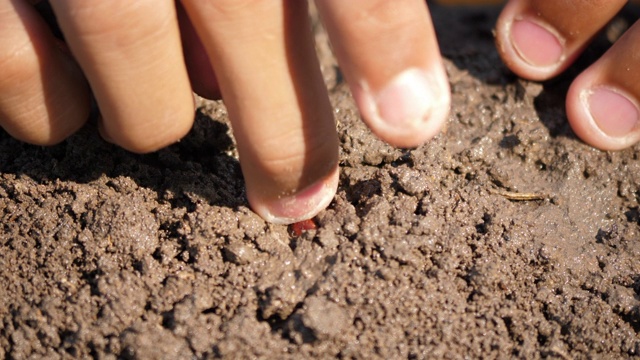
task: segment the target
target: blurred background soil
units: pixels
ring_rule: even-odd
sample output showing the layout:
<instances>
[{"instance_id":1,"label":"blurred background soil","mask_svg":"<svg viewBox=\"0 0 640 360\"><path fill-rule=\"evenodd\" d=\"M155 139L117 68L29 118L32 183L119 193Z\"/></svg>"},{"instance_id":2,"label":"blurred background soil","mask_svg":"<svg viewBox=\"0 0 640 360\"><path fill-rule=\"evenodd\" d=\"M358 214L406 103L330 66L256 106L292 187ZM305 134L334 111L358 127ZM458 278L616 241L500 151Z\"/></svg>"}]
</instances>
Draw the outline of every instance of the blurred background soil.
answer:
<instances>
[{"instance_id":1,"label":"blurred background soil","mask_svg":"<svg viewBox=\"0 0 640 360\"><path fill-rule=\"evenodd\" d=\"M630 9L617 19L566 75L544 84L519 80L502 65L493 45L492 28L499 9L491 7L454 8L431 5L453 91L453 105L447 131L419 149L397 150L377 140L360 121L352 99L329 52L325 34L317 28L318 45L342 143L340 188L331 206L317 217L318 228L296 236L284 226L267 224L248 209L238 160L223 104L202 101L193 131L182 142L150 155L134 155L101 141L92 123L62 144L49 148L24 145L0 131L0 358L192 359L197 358L478 358L626 358L640 355L640 164L637 147L619 152L602 152L586 146L569 130L564 111L564 93L576 72L603 52L629 23Z\"/></svg>"}]
</instances>

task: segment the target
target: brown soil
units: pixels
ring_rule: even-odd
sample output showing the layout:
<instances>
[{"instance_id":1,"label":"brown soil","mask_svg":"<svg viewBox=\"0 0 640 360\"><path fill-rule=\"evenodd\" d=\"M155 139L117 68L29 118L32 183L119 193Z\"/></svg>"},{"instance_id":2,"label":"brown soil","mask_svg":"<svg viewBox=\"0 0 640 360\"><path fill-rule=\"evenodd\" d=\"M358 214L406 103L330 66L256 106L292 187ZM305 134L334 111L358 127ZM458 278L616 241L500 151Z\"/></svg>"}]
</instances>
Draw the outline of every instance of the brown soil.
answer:
<instances>
[{"instance_id":1,"label":"brown soil","mask_svg":"<svg viewBox=\"0 0 640 360\"><path fill-rule=\"evenodd\" d=\"M375 139L360 121L351 98L327 52L322 33L317 34L342 140L340 188L331 206L317 217L318 229L293 237L286 227L267 224L247 208L241 175L222 104L203 102L194 130L180 143L151 155L134 155L103 142L92 124L59 146L45 148L26 145L0 133L0 358L133 358L137 359L250 358L544 358L573 359L597 357L625 358L640 355L640 174L639 147L621 152L601 152L578 141L566 123L563 100L569 81L580 65L560 79L542 84L519 80L502 65L496 53L491 32L497 9L432 9L453 88L453 107L447 131L420 149L398 150ZM585 64L610 45L604 35L587 51ZM626 25L623 18L616 20L614 30Z\"/></svg>"}]
</instances>

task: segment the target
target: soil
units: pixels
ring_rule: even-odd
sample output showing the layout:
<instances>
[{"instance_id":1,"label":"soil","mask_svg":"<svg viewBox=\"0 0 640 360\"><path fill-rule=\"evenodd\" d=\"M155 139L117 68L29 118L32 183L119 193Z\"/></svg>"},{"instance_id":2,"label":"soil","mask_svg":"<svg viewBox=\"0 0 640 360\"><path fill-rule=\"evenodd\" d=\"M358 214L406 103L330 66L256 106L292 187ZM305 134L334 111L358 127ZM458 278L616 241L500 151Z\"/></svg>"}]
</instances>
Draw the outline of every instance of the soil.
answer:
<instances>
[{"instance_id":1,"label":"soil","mask_svg":"<svg viewBox=\"0 0 640 360\"><path fill-rule=\"evenodd\" d=\"M318 227L296 236L285 226L267 224L247 207L238 159L222 103L202 101L193 131L181 142L151 155L135 155L101 141L92 123L62 144L48 148L25 145L0 132L0 358L92 358L105 359L296 358L528 358L535 359L628 358L640 355L640 147L618 152L601 152L577 140L566 121L563 102L569 82L579 69L602 53L634 12L628 9L564 77L542 84L518 79L501 64L493 44L492 30L498 8L443 8L431 7L453 90L453 106L447 131L419 149L398 150L376 139L362 123L320 30L316 35L342 141L340 187L332 204L315 219Z\"/></svg>"}]
</instances>

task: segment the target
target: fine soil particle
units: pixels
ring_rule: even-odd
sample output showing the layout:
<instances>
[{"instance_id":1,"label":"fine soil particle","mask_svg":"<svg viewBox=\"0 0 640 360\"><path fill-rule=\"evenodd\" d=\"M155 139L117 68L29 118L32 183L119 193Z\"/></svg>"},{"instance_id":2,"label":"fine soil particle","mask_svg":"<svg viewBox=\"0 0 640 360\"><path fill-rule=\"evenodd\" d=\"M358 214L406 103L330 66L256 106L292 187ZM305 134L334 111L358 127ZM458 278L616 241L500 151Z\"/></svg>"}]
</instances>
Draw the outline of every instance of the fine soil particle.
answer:
<instances>
[{"instance_id":1,"label":"fine soil particle","mask_svg":"<svg viewBox=\"0 0 640 360\"><path fill-rule=\"evenodd\" d=\"M329 53L325 34L318 31L318 46L335 110L342 145L340 187L332 204L316 218L317 228L294 234L284 226L267 224L247 208L243 182L224 107L220 103L202 102L193 131L182 142L150 155L134 155L101 141L93 123L62 144L49 148L26 145L0 133L0 358L192 359L197 358L519 358L626 358L640 355L640 174L639 147L618 152L596 151L578 140L567 125L563 102L570 78L611 44L603 35L567 75L544 84L519 80L502 65L495 50L491 31L498 9L432 8L433 14L453 91L453 105L447 131L418 149L398 150L376 139L361 122L348 91ZM622 16L613 23L619 28L628 24Z\"/></svg>"}]
</instances>

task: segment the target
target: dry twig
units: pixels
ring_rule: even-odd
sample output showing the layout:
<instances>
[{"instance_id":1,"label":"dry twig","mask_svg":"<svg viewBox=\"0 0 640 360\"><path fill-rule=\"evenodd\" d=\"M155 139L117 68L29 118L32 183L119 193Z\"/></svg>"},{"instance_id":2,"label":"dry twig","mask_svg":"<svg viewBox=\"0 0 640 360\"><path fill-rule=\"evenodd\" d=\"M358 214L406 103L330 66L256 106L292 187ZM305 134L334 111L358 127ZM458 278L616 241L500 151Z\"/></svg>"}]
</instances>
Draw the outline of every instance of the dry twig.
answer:
<instances>
[{"instance_id":1,"label":"dry twig","mask_svg":"<svg viewBox=\"0 0 640 360\"><path fill-rule=\"evenodd\" d=\"M526 193L514 192L496 189L489 189L490 193L502 196L509 200L516 201L531 201L544 200L548 198L547 194L537 193Z\"/></svg>"}]
</instances>

